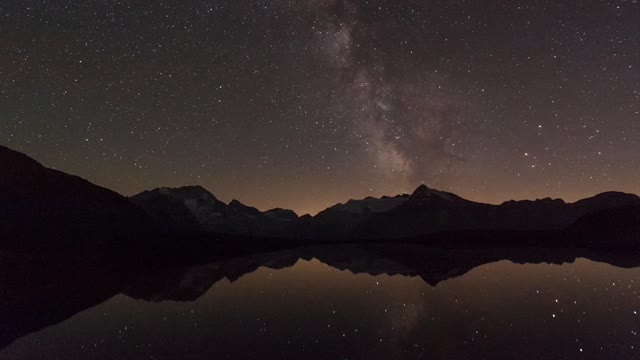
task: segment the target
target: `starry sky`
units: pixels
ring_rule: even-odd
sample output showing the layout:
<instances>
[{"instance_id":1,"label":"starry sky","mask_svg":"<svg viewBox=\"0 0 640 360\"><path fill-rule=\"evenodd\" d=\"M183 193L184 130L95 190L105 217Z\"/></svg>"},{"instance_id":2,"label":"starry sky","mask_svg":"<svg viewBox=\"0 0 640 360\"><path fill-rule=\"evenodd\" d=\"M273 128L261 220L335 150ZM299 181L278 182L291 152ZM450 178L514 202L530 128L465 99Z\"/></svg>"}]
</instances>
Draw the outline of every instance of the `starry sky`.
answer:
<instances>
[{"instance_id":1,"label":"starry sky","mask_svg":"<svg viewBox=\"0 0 640 360\"><path fill-rule=\"evenodd\" d=\"M72 173L128 196L153 187L201 184L225 202L234 198L259 208L288 207L302 214L315 212L346 199L407 193L422 183L477 201L496 203L509 199L560 197L570 201L610 189L640 193L640 4L637 0L545 1L240 0L122 1L5 0L0 3L0 143L26 153L50 167Z\"/></svg>"}]
</instances>

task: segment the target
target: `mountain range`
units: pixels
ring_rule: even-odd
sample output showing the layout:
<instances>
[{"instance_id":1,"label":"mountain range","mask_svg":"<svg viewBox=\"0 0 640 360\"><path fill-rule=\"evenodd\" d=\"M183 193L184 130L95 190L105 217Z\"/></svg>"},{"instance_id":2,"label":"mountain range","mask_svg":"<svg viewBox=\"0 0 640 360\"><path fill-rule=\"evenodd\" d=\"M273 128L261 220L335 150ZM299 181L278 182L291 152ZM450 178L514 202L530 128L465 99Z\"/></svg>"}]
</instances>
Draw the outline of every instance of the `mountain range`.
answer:
<instances>
[{"instance_id":1,"label":"mountain range","mask_svg":"<svg viewBox=\"0 0 640 360\"><path fill-rule=\"evenodd\" d=\"M360 200L352 200L328 208L314 216L305 215L299 218L292 210L276 209L263 212L234 200L227 205L201 186L194 186L175 188L161 188L141 193L130 198L133 203L141 207L164 229L197 229L201 231L259 237L328 241L393 240L414 238L430 234L484 231L561 231L586 237L596 233L605 236L613 234L625 239L637 236L640 222L640 199L637 195L620 192L607 192L571 203L558 199L547 198L538 200L508 201L498 205L473 202L451 193L432 189L421 184L413 193L381 198L368 197Z\"/></svg>"},{"instance_id":2,"label":"mountain range","mask_svg":"<svg viewBox=\"0 0 640 360\"><path fill-rule=\"evenodd\" d=\"M144 233L172 233L223 234L253 238L271 238L306 241L360 241L413 239L438 234L508 231L562 234L587 241L614 244L640 244L640 199L637 195L619 192L607 192L571 203L549 198L535 200L509 201L496 205L474 202L451 193L437 190L421 185L410 194L348 201L328 208L314 216L299 216L293 211L280 208L262 211L234 200L226 204L200 185L175 188L157 188L127 198L75 176L47 168L23 154L0 146L0 233L27 242L32 238L39 237L63 243L71 234L98 238L102 241L122 241L123 234Z\"/></svg>"}]
</instances>

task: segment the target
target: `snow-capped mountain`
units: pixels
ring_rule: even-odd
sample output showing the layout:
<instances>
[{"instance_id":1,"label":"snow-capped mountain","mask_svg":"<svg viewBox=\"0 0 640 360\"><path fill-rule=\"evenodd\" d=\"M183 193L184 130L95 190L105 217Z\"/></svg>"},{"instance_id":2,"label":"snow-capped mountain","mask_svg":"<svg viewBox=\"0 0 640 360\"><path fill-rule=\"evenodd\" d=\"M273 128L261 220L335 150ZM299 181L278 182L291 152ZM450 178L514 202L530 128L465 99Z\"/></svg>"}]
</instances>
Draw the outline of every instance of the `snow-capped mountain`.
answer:
<instances>
[{"instance_id":1,"label":"snow-capped mountain","mask_svg":"<svg viewBox=\"0 0 640 360\"><path fill-rule=\"evenodd\" d=\"M298 217L292 210L276 209L262 212L255 208L243 204L239 201L234 199L228 205L219 200L212 194L201 186L186 186L177 188L158 188L135 195L130 198L132 202L141 207L163 228L173 230L202 230L212 232L255 236L274 237L287 236L288 228Z\"/></svg>"}]
</instances>

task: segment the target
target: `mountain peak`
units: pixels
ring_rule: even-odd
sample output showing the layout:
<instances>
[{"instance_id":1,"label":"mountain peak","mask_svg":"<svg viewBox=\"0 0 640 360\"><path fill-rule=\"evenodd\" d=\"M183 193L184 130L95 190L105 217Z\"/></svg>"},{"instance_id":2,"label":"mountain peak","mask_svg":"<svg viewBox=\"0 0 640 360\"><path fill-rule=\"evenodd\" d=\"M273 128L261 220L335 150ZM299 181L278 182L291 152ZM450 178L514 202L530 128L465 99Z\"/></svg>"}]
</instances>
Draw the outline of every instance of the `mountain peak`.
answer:
<instances>
[{"instance_id":1,"label":"mountain peak","mask_svg":"<svg viewBox=\"0 0 640 360\"><path fill-rule=\"evenodd\" d=\"M213 194L203 187L199 185L189 185L175 188L167 187L162 187L152 190L162 195L168 196L172 196L180 198L189 198L207 200L211 200L217 202L218 200Z\"/></svg>"},{"instance_id":2,"label":"mountain peak","mask_svg":"<svg viewBox=\"0 0 640 360\"><path fill-rule=\"evenodd\" d=\"M575 206L607 208L608 207L621 206L631 204L640 204L640 197L634 194L627 193L615 191L609 191L607 192L600 193L592 197L579 200L572 204Z\"/></svg>"},{"instance_id":3,"label":"mountain peak","mask_svg":"<svg viewBox=\"0 0 640 360\"><path fill-rule=\"evenodd\" d=\"M298 219L299 218L297 214L293 211L288 209L278 208L267 210L264 214L273 218L279 219L282 220L293 221Z\"/></svg>"},{"instance_id":4,"label":"mountain peak","mask_svg":"<svg viewBox=\"0 0 640 360\"><path fill-rule=\"evenodd\" d=\"M593 198L604 199L639 199L638 195L617 191L606 191L608 192L603 192L593 196Z\"/></svg>"},{"instance_id":5,"label":"mountain peak","mask_svg":"<svg viewBox=\"0 0 640 360\"><path fill-rule=\"evenodd\" d=\"M229 208L230 208L238 212L251 216L256 216L260 214L260 211L256 208L249 206L246 205L235 199L234 199L228 204Z\"/></svg>"},{"instance_id":6,"label":"mountain peak","mask_svg":"<svg viewBox=\"0 0 640 360\"><path fill-rule=\"evenodd\" d=\"M410 196L410 199L415 200L430 198L436 198L451 201L455 198L459 198L455 195L450 193L432 189L422 183Z\"/></svg>"},{"instance_id":7,"label":"mountain peak","mask_svg":"<svg viewBox=\"0 0 640 360\"><path fill-rule=\"evenodd\" d=\"M0 164L2 164L3 179L7 180L14 177L26 175L31 175L43 171L45 169L39 162L24 154L0 145Z\"/></svg>"},{"instance_id":8,"label":"mountain peak","mask_svg":"<svg viewBox=\"0 0 640 360\"><path fill-rule=\"evenodd\" d=\"M417 194L426 193L432 191L429 187L424 184L422 184L416 188L413 193L413 194Z\"/></svg>"},{"instance_id":9,"label":"mountain peak","mask_svg":"<svg viewBox=\"0 0 640 360\"><path fill-rule=\"evenodd\" d=\"M228 205L231 207L244 207L245 205L240 202L240 201L236 199L232 199L229 203Z\"/></svg>"}]
</instances>

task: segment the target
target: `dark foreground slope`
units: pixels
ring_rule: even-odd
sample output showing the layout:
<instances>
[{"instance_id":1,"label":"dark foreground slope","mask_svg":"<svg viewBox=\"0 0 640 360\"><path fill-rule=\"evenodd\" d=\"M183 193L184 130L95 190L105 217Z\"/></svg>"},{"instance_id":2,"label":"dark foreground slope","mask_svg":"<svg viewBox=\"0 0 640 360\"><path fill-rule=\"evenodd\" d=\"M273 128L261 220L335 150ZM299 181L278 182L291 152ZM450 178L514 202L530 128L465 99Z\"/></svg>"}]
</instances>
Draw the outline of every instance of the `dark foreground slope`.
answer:
<instances>
[{"instance_id":1,"label":"dark foreground slope","mask_svg":"<svg viewBox=\"0 0 640 360\"><path fill-rule=\"evenodd\" d=\"M11 247L36 245L65 246L70 242L81 241L81 238L90 238L94 242L110 241L144 227L146 217L143 211L133 205L124 197L110 190L92 184L84 179L55 170L46 168L39 163L25 155L0 146L0 235L2 245Z\"/></svg>"}]
</instances>

